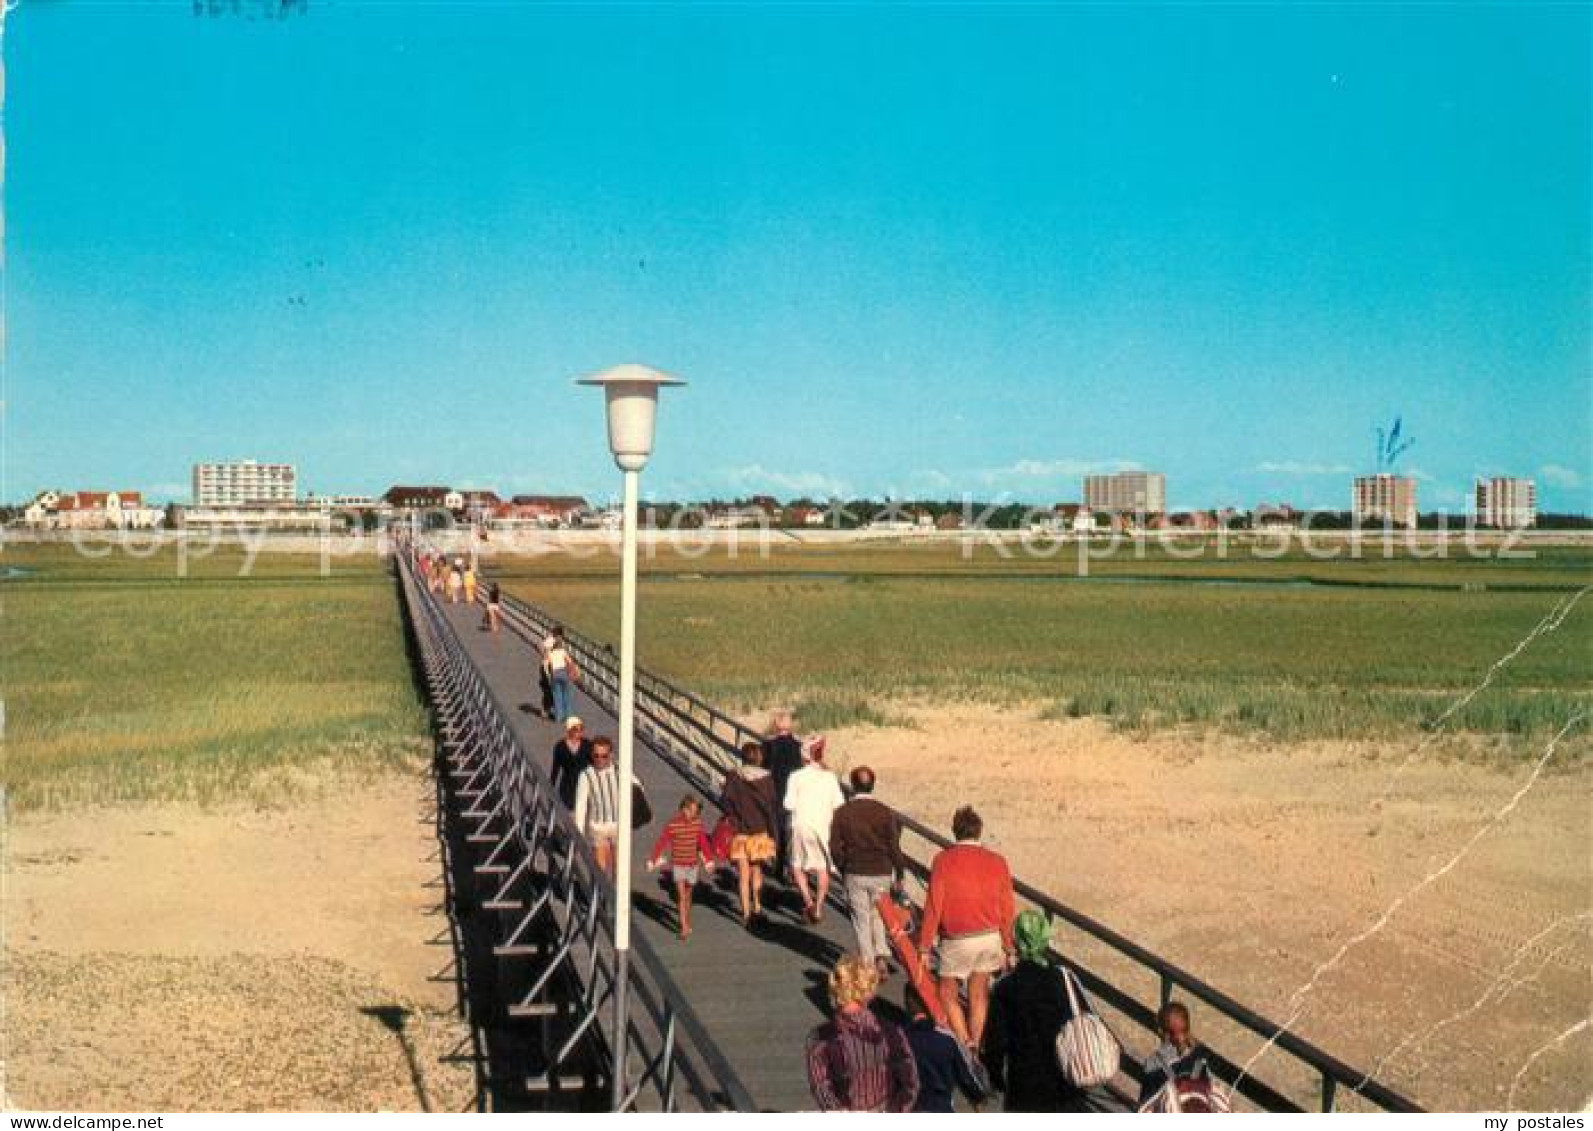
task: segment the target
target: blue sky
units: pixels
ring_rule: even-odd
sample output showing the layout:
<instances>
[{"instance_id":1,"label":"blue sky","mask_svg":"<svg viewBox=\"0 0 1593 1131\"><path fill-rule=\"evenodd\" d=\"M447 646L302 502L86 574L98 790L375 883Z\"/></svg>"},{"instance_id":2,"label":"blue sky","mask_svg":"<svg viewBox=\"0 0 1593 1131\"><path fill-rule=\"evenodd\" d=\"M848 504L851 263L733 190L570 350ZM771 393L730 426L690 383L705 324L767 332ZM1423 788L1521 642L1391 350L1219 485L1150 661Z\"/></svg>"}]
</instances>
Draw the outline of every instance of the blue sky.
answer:
<instances>
[{"instance_id":1,"label":"blue sky","mask_svg":"<svg viewBox=\"0 0 1593 1131\"><path fill-rule=\"evenodd\" d=\"M664 404L649 494L699 497L759 491L1074 499L1083 471L1134 464L1166 471L1172 505L1347 505L1349 476L1373 464L1375 426L1403 413L1424 507L1456 507L1475 473L1536 474L1545 508L1590 509L1590 12L1586 6L539 7L521 4L317 3L284 21L195 17L190 6L23 0L6 25L6 498L44 487L134 487L182 498L194 460L249 457L296 462L307 489L375 493L398 481L608 494L614 484L596 396L569 379L619 361L649 361L690 381Z\"/></svg>"}]
</instances>

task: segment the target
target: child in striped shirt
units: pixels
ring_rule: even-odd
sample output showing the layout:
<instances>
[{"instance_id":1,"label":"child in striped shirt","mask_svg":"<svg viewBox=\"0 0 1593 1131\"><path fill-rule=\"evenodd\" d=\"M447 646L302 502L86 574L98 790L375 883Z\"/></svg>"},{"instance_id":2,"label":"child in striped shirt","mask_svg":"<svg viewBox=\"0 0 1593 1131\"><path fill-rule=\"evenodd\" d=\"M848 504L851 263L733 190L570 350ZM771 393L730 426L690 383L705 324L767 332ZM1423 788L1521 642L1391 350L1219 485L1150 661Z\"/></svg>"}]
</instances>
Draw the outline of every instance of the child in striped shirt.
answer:
<instances>
[{"instance_id":1,"label":"child in striped shirt","mask_svg":"<svg viewBox=\"0 0 1593 1131\"><path fill-rule=\"evenodd\" d=\"M700 803L696 797L688 794L683 798L677 813L665 826L653 849L647 865L649 872L658 868L664 863L667 852L667 863L675 889L680 938L685 941L691 934L690 920L694 888L699 879L699 862L710 871L715 867L712 848L704 832L700 818Z\"/></svg>"}]
</instances>

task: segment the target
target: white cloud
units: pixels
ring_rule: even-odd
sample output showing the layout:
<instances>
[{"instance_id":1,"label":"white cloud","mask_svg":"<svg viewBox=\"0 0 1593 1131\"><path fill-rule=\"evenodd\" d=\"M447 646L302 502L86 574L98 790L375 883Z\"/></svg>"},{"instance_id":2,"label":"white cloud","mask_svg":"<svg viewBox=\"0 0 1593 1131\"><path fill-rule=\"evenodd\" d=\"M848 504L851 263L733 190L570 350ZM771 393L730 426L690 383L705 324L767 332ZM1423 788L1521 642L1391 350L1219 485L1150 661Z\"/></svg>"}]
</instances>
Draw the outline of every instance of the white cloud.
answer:
<instances>
[{"instance_id":1,"label":"white cloud","mask_svg":"<svg viewBox=\"0 0 1593 1131\"><path fill-rule=\"evenodd\" d=\"M1583 483L1583 476L1574 469L1560 464L1549 463L1539 467L1538 472L1539 477L1547 484L1558 488L1571 489L1576 489L1581 487Z\"/></svg>"},{"instance_id":2,"label":"white cloud","mask_svg":"<svg viewBox=\"0 0 1593 1131\"><path fill-rule=\"evenodd\" d=\"M812 498L844 497L850 494L850 485L843 480L816 471L788 472L771 471L760 464L752 464L726 471L723 476L725 482L739 491L752 492L769 492L786 496L804 496Z\"/></svg>"},{"instance_id":3,"label":"white cloud","mask_svg":"<svg viewBox=\"0 0 1593 1131\"><path fill-rule=\"evenodd\" d=\"M1292 461L1266 461L1257 465L1256 471L1270 474L1300 476L1350 475L1353 469L1344 464L1327 464Z\"/></svg>"},{"instance_id":4,"label":"white cloud","mask_svg":"<svg viewBox=\"0 0 1593 1131\"><path fill-rule=\"evenodd\" d=\"M1017 481L1065 479L1137 469L1141 466L1133 461L1119 459L1105 460L1085 460L1066 458L1051 460L1022 459L1009 466L982 470L975 477L986 486Z\"/></svg>"}]
</instances>

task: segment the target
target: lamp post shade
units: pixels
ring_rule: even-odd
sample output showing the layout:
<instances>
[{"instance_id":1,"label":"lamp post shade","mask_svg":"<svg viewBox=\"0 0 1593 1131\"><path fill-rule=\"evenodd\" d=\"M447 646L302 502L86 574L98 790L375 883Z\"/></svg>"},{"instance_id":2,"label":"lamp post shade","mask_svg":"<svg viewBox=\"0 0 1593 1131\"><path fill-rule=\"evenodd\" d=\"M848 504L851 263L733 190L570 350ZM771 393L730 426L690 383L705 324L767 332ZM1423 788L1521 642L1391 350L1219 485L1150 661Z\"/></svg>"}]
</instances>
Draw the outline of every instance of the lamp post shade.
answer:
<instances>
[{"instance_id":1,"label":"lamp post shade","mask_svg":"<svg viewBox=\"0 0 1593 1131\"><path fill-rule=\"evenodd\" d=\"M625 471L639 471L646 465L653 447L658 389L663 386L684 385L683 381L651 368L636 364L624 364L578 380L579 384L603 387L606 400L609 444L617 465Z\"/></svg>"}]
</instances>

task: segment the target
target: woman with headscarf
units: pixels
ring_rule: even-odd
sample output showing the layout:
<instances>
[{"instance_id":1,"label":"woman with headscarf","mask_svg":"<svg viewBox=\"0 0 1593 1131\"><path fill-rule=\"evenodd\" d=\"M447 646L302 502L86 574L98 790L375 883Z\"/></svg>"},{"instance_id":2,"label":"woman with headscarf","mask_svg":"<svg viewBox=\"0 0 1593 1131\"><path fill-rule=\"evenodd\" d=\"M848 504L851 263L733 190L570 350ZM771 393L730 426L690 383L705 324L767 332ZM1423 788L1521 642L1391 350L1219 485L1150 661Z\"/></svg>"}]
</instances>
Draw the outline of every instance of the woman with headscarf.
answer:
<instances>
[{"instance_id":1,"label":"woman with headscarf","mask_svg":"<svg viewBox=\"0 0 1593 1131\"><path fill-rule=\"evenodd\" d=\"M1090 1110L1084 1094L1064 1076L1056 1055L1056 1038L1063 1025L1073 1018L1063 971L1051 961L1050 926L1042 913L1032 909L1021 912L1013 922L1013 938L1018 960L1012 970L993 985L980 1054L993 1088L1003 1092L1005 1112L1061 1112Z\"/></svg>"}]
</instances>

